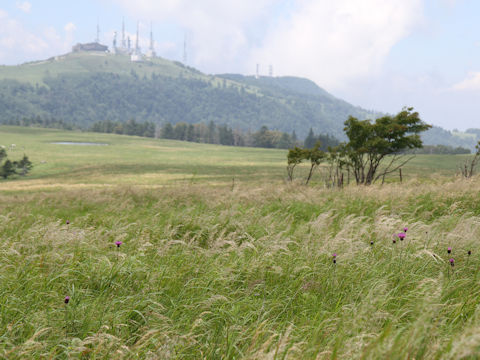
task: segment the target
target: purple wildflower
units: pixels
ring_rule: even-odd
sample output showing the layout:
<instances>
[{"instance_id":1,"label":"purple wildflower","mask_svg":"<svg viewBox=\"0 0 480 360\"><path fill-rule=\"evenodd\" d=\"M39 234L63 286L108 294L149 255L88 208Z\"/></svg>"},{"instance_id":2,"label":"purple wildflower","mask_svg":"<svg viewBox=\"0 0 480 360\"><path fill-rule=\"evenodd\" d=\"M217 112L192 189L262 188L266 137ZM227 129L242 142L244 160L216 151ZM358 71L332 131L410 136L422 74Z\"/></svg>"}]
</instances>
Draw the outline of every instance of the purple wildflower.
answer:
<instances>
[{"instance_id":1,"label":"purple wildflower","mask_svg":"<svg viewBox=\"0 0 480 360\"><path fill-rule=\"evenodd\" d=\"M449 260L451 266L453 267L454 265L454 260L455 259L451 258Z\"/></svg>"},{"instance_id":2,"label":"purple wildflower","mask_svg":"<svg viewBox=\"0 0 480 360\"><path fill-rule=\"evenodd\" d=\"M115 244L118 248L124 243L121 241L116 241Z\"/></svg>"},{"instance_id":3,"label":"purple wildflower","mask_svg":"<svg viewBox=\"0 0 480 360\"><path fill-rule=\"evenodd\" d=\"M467 254L470 256L472 252L470 251L472 250L468 250Z\"/></svg>"},{"instance_id":4,"label":"purple wildflower","mask_svg":"<svg viewBox=\"0 0 480 360\"><path fill-rule=\"evenodd\" d=\"M335 253L334 252L332 256L333 258L333 263L336 264L336 260L337 254Z\"/></svg>"},{"instance_id":5,"label":"purple wildflower","mask_svg":"<svg viewBox=\"0 0 480 360\"><path fill-rule=\"evenodd\" d=\"M68 304L70 300L70 297L69 296L65 296L64 300L65 304Z\"/></svg>"},{"instance_id":6,"label":"purple wildflower","mask_svg":"<svg viewBox=\"0 0 480 360\"><path fill-rule=\"evenodd\" d=\"M404 233L401 233L397 234L398 237L402 242L406 236L406 234Z\"/></svg>"},{"instance_id":7,"label":"purple wildflower","mask_svg":"<svg viewBox=\"0 0 480 360\"><path fill-rule=\"evenodd\" d=\"M406 233L408 231L408 227L404 227L403 231Z\"/></svg>"},{"instance_id":8,"label":"purple wildflower","mask_svg":"<svg viewBox=\"0 0 480 360\"><path fill-rule=\"evenodd\" d=\"M447 253L450 254L451 254L452 250L452 248L450 247L447 248Z\"/></svg>"},{"instance_id":9,"label":"purple wildflower","mask_svg":"<svg viewBox=\"0 0 480 360\"><path fill-rule=\"evenodd\" d=\"M372 242L371 240L370 245L372 245L373 247L374 243L373 240Z\"/></svg>"},{"instance_id":10,"label":"purple wildflower","mask_svg":"<svg viewBox=\"0 0 480 360\"><path fill-rule=\"evenodd\" d=\"M66 220L66 224L69 225L70 223L70 221L68 220Z\"/></svg>"}]
</instances>

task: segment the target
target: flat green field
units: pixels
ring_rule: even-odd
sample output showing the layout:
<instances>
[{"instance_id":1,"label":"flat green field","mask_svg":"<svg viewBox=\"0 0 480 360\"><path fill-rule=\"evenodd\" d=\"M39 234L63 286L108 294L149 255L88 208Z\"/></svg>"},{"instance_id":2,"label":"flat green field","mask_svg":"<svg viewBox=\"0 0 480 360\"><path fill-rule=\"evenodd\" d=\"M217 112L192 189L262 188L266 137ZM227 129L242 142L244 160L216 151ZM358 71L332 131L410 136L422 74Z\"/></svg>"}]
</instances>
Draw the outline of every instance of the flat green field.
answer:
<instances>
[{"instance_id":1,"label":"flat green field","mask_svg":"<svg viewBox=\"0 0 480 360\"><path fill-rule=\"evenodd\" d=\"M28 178L0 183L0 190L75 185L141 185L146 186L169 185L182 183L220 185L263 183L282 184L286 178L286 150L232 147L106 134L77 132L30 128L0 126L0 145L8 147L15 143L15 150L9 152L11 159L21 158L25 152L35 165L34 170ZM420 181L454 177L459 168L468 157L460 155L418 155L402 169L405 180L414 179ZM60 142L93 142L107 145L90 146L54 144ZM314 177L314 182L322 185L327 172L324 166ZM305 165L297 171L301 179L309 165ZM391 174L388 180L392 182L399 182L398 174Z\"/></svg>"},{"instance_id":2,"label":"flat green field","mask_svg":"<svg viewBox=\"0 0 480 360\"><path fill-rule=\"evenodd\" d=\"M454 175L465 156L418 156L404 169L405 181L400 183L395 175L383 186L358 187L352 184L343 190L323 188L322 169L311 186L284 183L286 151L216 146L120 136L0 126L0 145L17 145L8 155L14 160L26 153L36 166L28 177L0 181L0 358L11 359L480 359L480 327L480 178L465 180ZM52 142L104 142L106 146L57 145ZM408 226L404 241L397 237Z\"/></svg>"}]
</instances>

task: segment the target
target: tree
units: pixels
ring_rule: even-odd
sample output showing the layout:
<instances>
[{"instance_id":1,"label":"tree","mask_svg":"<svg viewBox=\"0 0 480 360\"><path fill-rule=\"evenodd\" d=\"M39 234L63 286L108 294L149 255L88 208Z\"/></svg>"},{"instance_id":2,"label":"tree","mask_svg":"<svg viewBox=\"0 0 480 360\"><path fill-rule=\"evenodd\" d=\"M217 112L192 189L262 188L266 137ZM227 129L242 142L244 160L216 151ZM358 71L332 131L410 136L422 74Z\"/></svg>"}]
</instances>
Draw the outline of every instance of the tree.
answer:
<instances>
[{"instance_id":1,"label":"tree","mask_svg":"<svg viewBox=\"0 0 480 360\"><path fill-rule=\"evenodd\" d=\"M0 170L0 175L5 179L7 179L7 177L15 174L15 167L13 163L9 160L6 160Z\"/></svg>"},{"instance_id":2,"label":"tree","mask_svg":"<svg viewBox=\"0 0 480 360\"><path fill-rule=\"evenodd\" d=\"M0 164L3 160L3 159L7 157L7 154L5 149L4 148L0 148Z\"/></svg>"},{"instance_id":3,"label":"tree","mask_svg":"<svg viewBox=\"0 0 480 360\"><path fill-rule=\"evenodd\" d=\"M479 141L476 146L476 151L473 158L471 160L467 160L461 168L462 175L466 178L470 178L474 175L474 171L477 164L478 160L480 160L480 141Z\"/></svg>"},{"instance_id":4,"label":"tree","mask_svg":"<svg viewBox=\"0 0 480 360\"><path fill-rule=\"evenodd\" d=\"M212 121L210 121L208 125L208 143L213 144L215 143L216 135L216 126L214 122Z\"/></svg>"},{"instance_id":5,"label":"tree","mask_svg":"<svg viewBox=\"0 0 480 360\"><path fill-rule=\"evenodd\" d=\"M422 142L419 133L428 130L431 126L420 120L418 112L413 112L413 108L405 108L395 116L386 116L376 119L373 123L369 120L361 121L351 116L345 123L344 129L349 141L340 145L336 150L341 153L344 161L353 171L357 184L369 185L390 173L397 170L410 160L413 156L406 158L404 151L408 149L421 148ZM389 160L387 165L379 170L385 159Z\"/></svg>"},{"instance_id":6,"label":"tree","mask_svg":"<svg viewBox=\"0 0 480 360\"><path fill-rule=\"evenodd\" d=\"M314 171L320 164L326 156L325 152L320 150L321 144L318 140L312 149L304 149L297 147L290 149L287 155L287 173L289 181L293 182L293 175L295 167L300 164L305 160L310 160L310 170L305 183L307 186L311 179Z\"/></svg>"},{"instance_id":7,"label":"tree","mask_svg":"<svg viewBox=\"0 0 480 360\"><path fill-rule=\"evenodd\" d=\"M309 160L310 160L311 165L310 170L308 176L306 180L306 184L307 186L312 176L314 171L320 164L325 157L325 153L321 150L320 151L321 145L320 141L317 141L317 142L313 148L304 150L305 152L305 157Z\"/></svg>"},{"instance_id":8,"label":"tree","mask_svg":"<svg viewBox=\"0 0 480 360\"><path fill-rule=\"evenodd\" d=\"M189 124L187 129L186 136L186 140L192 142L195 140L195 129L193 125L191 124Z\"/></svg>"},{"instance_id":9,"label":"tree","mask_svg":"<svg viewBox=\"0 0 480 360\"><path fill-rule=\"evenodd\" d=\"M32 163L24 153L24 157L19 162L15 162L16 167L16 171L19 175L24 176L28 173L30 172L33 167L33 165Z\"/></svg>"},{"instance_id":10,"label":"tree","mask_svg":"<svg viewBox=\"0 0 480 360\"><path fill-rule=\"evenodd\" d=\"M295 146L293 149L289 149L289 151L287 155L287 173L289 181L292 182L293 180L293 175L295 167L303 161L306 157L306 151L303 149Z\"/></svg>"},{"instance_id":11,"label":"tree","mask_svg":"<svg viewBox=\"0 0 480 360\"><path fill-rule=\"evenodd\" d=\"M259 131L253 134L253 146L257 147L268 148L272 148L274 147L273 134L272 132L268 130L267 126L262 126Z\"/></svg>"},{"instance_id":12,"label":"tree","mask_svg":"<svg viewBox=\"0 0 480 360\"><path fill-rule=\"evenodd\" d=\"M312 128L311 127L307 136L304 141L304 147L307 148L312 148L314 147L317 140L314 133Z\"/></svg>"},{"instance_id":13,"label":"tree","mask_svg":"<svg viewBox=\"0 0 480 360\"><path fill-rule=\"evenodd\" d=\"M170 123L166 123L162 129L161 133L161 137L167 139L174 139L175 136L173 127Z\"/></svg>"}]
</instances>

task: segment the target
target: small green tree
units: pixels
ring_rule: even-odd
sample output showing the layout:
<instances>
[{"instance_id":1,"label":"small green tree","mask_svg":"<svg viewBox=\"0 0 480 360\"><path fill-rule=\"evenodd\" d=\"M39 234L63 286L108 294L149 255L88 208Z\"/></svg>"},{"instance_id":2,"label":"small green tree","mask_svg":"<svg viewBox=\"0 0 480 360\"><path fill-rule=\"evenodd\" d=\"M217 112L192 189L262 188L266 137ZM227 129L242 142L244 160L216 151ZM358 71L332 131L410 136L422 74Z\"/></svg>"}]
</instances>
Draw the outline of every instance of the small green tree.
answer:
<instances>
[{"instance_id":1,"label":"small green tree","mask_svg":"<svg viewBox=\"0 0 480 360\"><path fill-rule=\"evenodd\" d=\"M287 173L289 181L292 182L294 177L293 175L295 167L299 164L303 162L302 161L306 159L306 150L303 149L298 147L294 147L293 149L289 149L289 151L287 155Z\"/></svg>"},{"instance_id":2,"label":"small green tree","mask_svg":"<svg viewBox=\"0 0 480 360\"><path fill-rule=\"evenodd\" d=\"M314 147L310 149L306 149L306 158L311 161L310 162L311 166L310 167L309 173L306 180L306 184L307 186L312 177L314 170L318 167L325 157L325 151L324 153L321 149L320 151L321 145L320 141L317 141Z\"/></svg>"},{"instance_id":3,"label":"small green tree","mask_svg":"<svg viewBox=\"0 0 480 360\"><path fill-rule=\"evenodd\" d=\"M0 148L0 164L3 160L3 159L7 157L7 154L5 149L4 148Z\"/></svg>"},{"instance_id":4,"label":"small green tree","mask_svg":"<svg viewBox=\"0 0 480 360\"><path fill-rule=\"evenodd\" d=\"M338 147L338 151L343 154L346 163L353 171L357 184L369 185L380 178L384 178L387 174L397 170L412 158L405 159L402 152L407 149L422 148L422 142L419 134L431 127L420 119L418 112L413 112L413 108L405 108L395 116L384 116L374 121L366 120L361 121L353 117L349 117L345 124L344 130L349 140ZM388 164L379 172L380 165L388 158Z\"/></svg>"},{"instance_id":5,"label":"small green tree","mask_svg":"<svg viewBox=\"0 0 480 360\"><path fill-rule=\"evenodd\" d=\"M25 154L24 154L23 158L18 162L15 162L14 165L16 165L16 173L17 173L22 176L24 176L28 173L30 172L33 167L33 165L32 163Z\"/></svg>"},{"instance_id":6,"label":"small green tree","mask_svg":"<svg viewBox=\"0 0 480 360\"><path fill-rule=\"evenodd\" d=\"M2 166L0 171L0 175L5 179L6 179L10 176L15 174L15 169L14 162L13 164L10 160L6 160L4 164Z\"/></svg>"},{"instance_id":7,"label":"small green tree","mask_svg":"<svg viewBox=\"0 0 480 360\"><path fill-rule=\"evenodd\" d=\"M289 181L292 182L294 177L293 175L295 167L300 164L305 160L310 160L310 166L309 173L306 179L306 185L308 184L312 177L315 169L318 167L325 157L327 155L322 151L320 150L321 144L319 140L312 149L304 149L297 147L290 149L287 155L287 173Z\"/></svg>"}]
</instances>

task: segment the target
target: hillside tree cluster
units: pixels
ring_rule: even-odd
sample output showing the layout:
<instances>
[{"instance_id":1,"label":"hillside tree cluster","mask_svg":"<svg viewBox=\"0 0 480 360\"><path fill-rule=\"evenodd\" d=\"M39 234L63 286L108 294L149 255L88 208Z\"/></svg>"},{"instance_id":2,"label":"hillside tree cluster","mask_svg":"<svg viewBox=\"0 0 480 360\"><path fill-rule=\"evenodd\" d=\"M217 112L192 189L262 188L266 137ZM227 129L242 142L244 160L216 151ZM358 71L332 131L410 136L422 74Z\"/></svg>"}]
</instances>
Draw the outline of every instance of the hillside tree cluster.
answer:
<instances>
[{"instance_id":1,"label":"hillside tree cluster","mask_svg":"<svg viewBox=\"0 0 480 360\"><path fill-rule=\"evenodd\" d=\"M32 169L33 165L26 155L24 154L23 158L19 161L12 161L8 159L6 150L2 147L0 150L0 176L5 179L13 175L17 174L23 176L27 175Z\"/></svg>"},{"instance_id":2,"label":"hillside tree cluster","mask_svg":"<svg viewBox=\"0 0 480 360\"><path fill-rule=\"evenodd\" d=\"M306 160L310 160L311 166L306 184L311 178L312 172L322 161L327 160L331 165L330 175L334 168L333 183L343 187L344 170L353 174L357 185L369 185L381 179L383 184L385 176L399 169L409 161L415 155L409 155L406 151L422 148L423 144L419 134L431 127L420 119L418 112L414 112L412 108L405 108L394 116L384 116L373 121L369 120L360 120L351 116L344 122L344 128L348 141L341 143L337 146L329 148L328 155L317 151L321 147L318 143L311 149L301 149L297 147L290 149L287 158L287 172L289 180L293 182L293 172L296 166Z\"/></svg>"}]
</instances>

